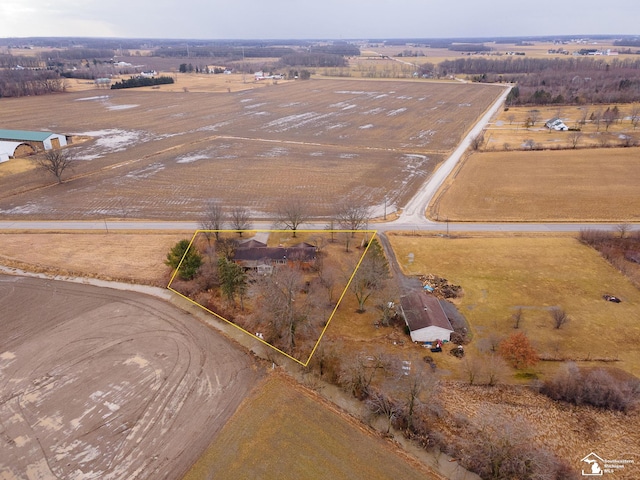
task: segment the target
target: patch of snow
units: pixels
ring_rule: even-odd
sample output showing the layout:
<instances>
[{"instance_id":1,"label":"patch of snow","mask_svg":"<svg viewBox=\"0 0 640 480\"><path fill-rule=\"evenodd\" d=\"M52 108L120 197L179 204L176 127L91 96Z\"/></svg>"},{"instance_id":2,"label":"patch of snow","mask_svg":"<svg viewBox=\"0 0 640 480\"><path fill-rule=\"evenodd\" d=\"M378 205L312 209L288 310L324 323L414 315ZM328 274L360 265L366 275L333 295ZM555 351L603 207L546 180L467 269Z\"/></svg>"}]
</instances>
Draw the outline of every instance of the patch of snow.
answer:
<instances>
[{"instance_id":1,"label":"patch of snow","mask_svg":"<svg viewBox=\"0 0 640 480\"><path fill-rule=\"evenodd\" d=\"M403 107L398 109L389 111L387 114L387 116L396 116L400 114L405 112L408 109Z\"/></svg>"},{"instance_id":2,"label":"patch of snow","mask_svg":"<svg viewBox=\"0 0 640 480\"><path fill-rule=\"evenodd\" d=\"M143 168L136 170L132 171L125 175L126 178L145 179L149 178L156 174L165 169L165 165L158 163L153 163Z\"/></svg>"},{"instance_id":3,"label":"patch of snow","mask_svg":"<svg viewBox=\"0 0 640 480\"><path fill-rule=\"evenodd\" d=\"M181 156L176 159L176 163L182 164L195 162L196 161L206 159L210 159L210 156L203 154L193 153L195 154L189 154Z\"/></svg>"},{"instance_id":4,"label":"patch of snow","mask_svg":"<svg viewBox=\"0 0 640 480\"><path fill-rule=\"evenodd\" d=\"M358 128L360 129L369 129L374 127L374 125L372 124L365 124L367 125L363 125Z\"/></svg>"},{"instance_id":5,"label":"patch of snow","mask_svg":"<svg viewBox=\"0 0 640 480\"><path fill-rule=\"evenodd\" d=\"M121 105L116 105L108 106L107 109L111 111L120 110L124 110L138 107L140 105L138 104L125 104Z\"/></svg>"},{"instance_id":6,"label":"patch of snow","mask_svg":"<svg viewBox=\"0 0 640 480\"><path fill-rule=\"evenodd\" d=\"M110 96L108 95L100 95L102 96L97 96L80 98L73 100L76 101L86 101L101 100L105 100L110 98Z\"/></svg>"}]
</instances>

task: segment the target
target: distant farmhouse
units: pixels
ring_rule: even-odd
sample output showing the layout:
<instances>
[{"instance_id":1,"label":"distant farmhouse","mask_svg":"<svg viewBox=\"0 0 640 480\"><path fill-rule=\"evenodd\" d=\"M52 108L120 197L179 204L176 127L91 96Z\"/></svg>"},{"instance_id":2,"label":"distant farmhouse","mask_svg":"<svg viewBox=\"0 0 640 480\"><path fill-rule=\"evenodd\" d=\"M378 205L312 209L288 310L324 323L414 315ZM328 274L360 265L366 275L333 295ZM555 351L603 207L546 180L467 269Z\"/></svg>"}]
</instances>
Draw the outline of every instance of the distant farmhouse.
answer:
<instances>
[{"instance_id":1,"label":"distant farmhouse","mask_svg":"<svg viewBox=\"0 0 640 480\"><path fill-rule=\"evenodd\" d=\"M0 162L8 161L11 158L26 156L40 151L63 147L68 145L67 136L50 132L29 131L15 130L0 130Z\"/></svg>"},{"instance_id":2,"label":"distant farmhouse","mask_svg":"<svg viewBox=\"0 0 640 480\"><path fill-rule=\"evenodd\" d=\"M454 330L439 300L434 296L421 291L415 291L400 298L401 312L409 329L411 338L413 342L433 342L437 340L450 340L450 336Z\"/></svg>"},{"instance_id":3,"label":"distant farmhouse","mask_svg":"<svg viewBox=\"0 0 640 480\"><path fill-rule=\"evenodd\" d=\"M310 268L314 263L316 259L316 249L313 245L306 243L302 243L289 247L268 247L265 243L255 240L250 240L236 247L233 261L247 270L252 270L262 274L272 274L274 267L288 265L290 266L297 265L303 268Z\"/></svg>"},{"instance_id":4,"label":"distant farmhouse","mask_svg":"<svg viewBox=\"0 0 640 480\"><path fill-rule=\"evenodd\" d=\"M552 118L545 123L545 126L550 129L558 131L566 131L569 129L568 128L561 119L557 118Z\"/></svg>"}]
</instances>

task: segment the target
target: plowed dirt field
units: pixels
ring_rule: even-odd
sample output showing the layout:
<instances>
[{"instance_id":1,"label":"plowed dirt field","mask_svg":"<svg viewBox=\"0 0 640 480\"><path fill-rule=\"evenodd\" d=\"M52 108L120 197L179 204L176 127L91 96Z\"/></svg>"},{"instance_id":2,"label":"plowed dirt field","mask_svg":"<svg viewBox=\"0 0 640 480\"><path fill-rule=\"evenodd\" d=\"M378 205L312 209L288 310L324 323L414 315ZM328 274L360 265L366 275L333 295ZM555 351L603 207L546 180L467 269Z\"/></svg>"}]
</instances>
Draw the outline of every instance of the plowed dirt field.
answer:
<instances>
[{"instance_id":1,"label":"plowed dirt field","mask_svg":"<svg viewBox=\"0 0 640 480\"><path fill-rule=\"evenodd\" d=\"M185 313L162 301L140 294L56 281L0 275L0 479L38 478L91 479L179 479L212 441L260 376L248 357L220 336Z\"/></svg>"},{"instance_id":2,"label":"plowed dirt field","mask_svg":"<svg viewBox=\"0 0 640 480\"><path fill-rule=\"evenodd\" d=\"M33 170L3 176L0 164L0 218L78 219L95 218L198 219L208 200L217 199L228 205L240 205L250 208L256 216L272 214L284 199L300 196L313 202L314 214L326 215L343 199L363 200L374 206L402 207L502 90L489 85L391 81L311 80L240 92L220 93L102 90L30 98L2 99L0 122L5 128L51 131L75 135L74 139L89 139L67 148L79 160L65 183L58 185L49 173Z\"/></svg>"}]
</instances>

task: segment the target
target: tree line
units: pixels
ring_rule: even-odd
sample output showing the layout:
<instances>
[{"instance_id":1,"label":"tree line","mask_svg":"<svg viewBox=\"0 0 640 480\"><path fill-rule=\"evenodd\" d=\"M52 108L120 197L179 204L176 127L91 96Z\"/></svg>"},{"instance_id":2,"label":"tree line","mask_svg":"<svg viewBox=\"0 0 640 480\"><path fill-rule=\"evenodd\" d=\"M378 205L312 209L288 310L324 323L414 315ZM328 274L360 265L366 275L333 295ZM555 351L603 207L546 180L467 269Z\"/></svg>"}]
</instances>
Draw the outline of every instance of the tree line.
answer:
<instances>
[{"instance_id":1,"label":"tree line","mask_svg":"<svg viewBox=\"0 0 640 480\"><path fill-rule=\"evenodd\" d=\"M65 89L64 81L57 72L46 70L33 70L25 69L23 70L0 70L0 97L16 97L36 95L42 95L52 93L63 92Z\"/></svg>"},{"instance_id":2,"label":"tree line","mask_svg":"<svg viewBox=\"0 0 640 480\"><path fill-rule=\"evenodd\" d=\"M470 57L444 61L438 65L426 64L422 67L422 71L441 76L464 74L471 76L473 81L484 83L508 82L517 85L512 91L507 100L508 105L586 104L591 103L626 103L640 101L640 59L615 59L608 61L589 58L548 59L516 58L493 59Z\"/></svg>"},{"instance_id":3,"label":"tree line","mask_svg":"<svg viewBox=\"0 0 640 480\"><path fill-rule=\"evenodd\" d=\"M124 79L111 85L110 89L121 89L151 86L166 84L173 84L175 80L171 77L166 76L152 77L144 77L138 76L136 77L132 77L128 79Z\"/></svg>"}]
</instances>

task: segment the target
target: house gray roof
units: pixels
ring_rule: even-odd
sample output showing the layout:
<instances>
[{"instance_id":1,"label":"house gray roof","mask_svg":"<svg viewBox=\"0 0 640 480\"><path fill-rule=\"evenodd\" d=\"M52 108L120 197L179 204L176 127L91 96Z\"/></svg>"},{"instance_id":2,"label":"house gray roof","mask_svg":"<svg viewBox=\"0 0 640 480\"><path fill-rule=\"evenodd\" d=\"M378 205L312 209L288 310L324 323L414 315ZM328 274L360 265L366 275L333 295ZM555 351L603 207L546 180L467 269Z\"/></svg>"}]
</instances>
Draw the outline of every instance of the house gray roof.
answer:
<instances>
[{"instance_id":1,"label":"house gray roof","mask_svg":"<svg viewBox=\"0 0 640 480\"><path fill-rule=\"evenodd\" d=\"M17 141L32 141L41 142L53 135L58 135L51 132L28 131L20 130L14 130L0 129L0 140Z\"/></svg>"},{"instance_id":2,"label":"house gray roof","mask_svg":"<svg viewBox=\"0 0 640 480\"><path fill-rule=\"evenodd\" d=\"M401 297L400 301L405 320L411 332L416 331L426 327L435 326L447 329L451 331L454 330L441 305L437 298L422 291L416 291Z\"/></svg>"},{"instance_id":3,"label":"house gray roof","mask_svg":"<svg viewBox=\"0 0 640 480\"><path fill-rule=\"evenodd\" d=\"M234 261L238 262L275 261L281 260L302 261L311 261L315 259L316 253L314 246L307 244L301 244L291 247L272 247L262 246L261 242L248 242L251 246L245 247L243 245L236 248L234 256Z\"/></svg>"}]
</instances>

